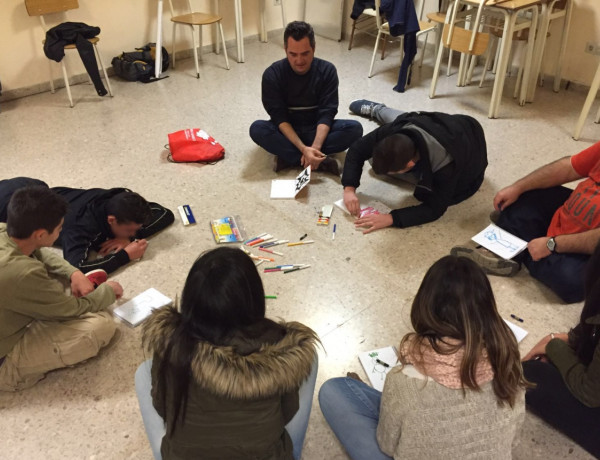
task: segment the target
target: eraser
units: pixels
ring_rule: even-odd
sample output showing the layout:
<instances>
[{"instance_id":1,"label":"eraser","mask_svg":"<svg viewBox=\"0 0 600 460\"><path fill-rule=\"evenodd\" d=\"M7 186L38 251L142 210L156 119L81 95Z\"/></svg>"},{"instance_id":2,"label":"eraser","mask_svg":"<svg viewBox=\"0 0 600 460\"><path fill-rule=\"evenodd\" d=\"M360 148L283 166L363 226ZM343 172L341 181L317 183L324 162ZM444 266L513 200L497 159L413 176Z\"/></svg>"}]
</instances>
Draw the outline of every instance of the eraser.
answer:
<instances>
[{"instance_id":1,"label":"eraser","mask_svg":"<svg viewBox=\"0 0 600 460\"><path fill-rule=\"evenodd\" d=\"M189 205L181 205L183 206L178 206L178 210L184 226L190 225L191 224L195 224L196 222L195 218Z\"/></svg>"}]
</instances>

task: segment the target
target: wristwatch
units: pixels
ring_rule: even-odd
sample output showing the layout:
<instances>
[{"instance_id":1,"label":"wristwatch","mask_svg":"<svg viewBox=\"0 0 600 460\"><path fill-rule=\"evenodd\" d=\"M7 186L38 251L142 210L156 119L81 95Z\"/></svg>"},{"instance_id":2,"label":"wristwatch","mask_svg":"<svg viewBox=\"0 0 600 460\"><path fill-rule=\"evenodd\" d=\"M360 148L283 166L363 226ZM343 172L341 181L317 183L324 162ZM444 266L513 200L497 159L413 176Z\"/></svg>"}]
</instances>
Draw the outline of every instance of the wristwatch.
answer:
<instances>
[{"instance_id":1,"label":"wristwatch","mask_svg":"<svg viewBox=\"0 0 600 460\"><path fill-rule=\"evenodd\" d=\"M546 245L548 249L551 253L555 253L557 249L557 245L556 242L555 237L550 237L547 241Z\"/></svg>"}]
</instances>

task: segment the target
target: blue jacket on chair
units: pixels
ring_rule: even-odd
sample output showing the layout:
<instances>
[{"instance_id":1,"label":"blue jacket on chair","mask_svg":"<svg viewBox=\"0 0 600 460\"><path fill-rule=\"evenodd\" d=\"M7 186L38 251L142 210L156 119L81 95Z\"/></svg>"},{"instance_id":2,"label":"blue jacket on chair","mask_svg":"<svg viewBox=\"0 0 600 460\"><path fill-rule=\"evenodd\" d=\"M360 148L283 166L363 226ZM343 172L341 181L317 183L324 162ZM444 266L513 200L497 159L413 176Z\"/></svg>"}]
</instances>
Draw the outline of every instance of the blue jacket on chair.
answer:
<instances>
[{"instance_id":1,"label":"blue jacket on chair","mask_svg":"<svg viewBox=\"0 0 600 460\"><path fill-rule=\"evenodd\" d=\"M410 83L410 78L409 69L417 52L417 43L416 34L420 29L419 22L413 0L382 0L381 5L381 11L385 16L390 28L390 34L393 36L399 36L404 35L404 57L399 71L399 75L397 84L393 89L398 92L404 92L406 83Z\"/></svg>"}]
</instances>

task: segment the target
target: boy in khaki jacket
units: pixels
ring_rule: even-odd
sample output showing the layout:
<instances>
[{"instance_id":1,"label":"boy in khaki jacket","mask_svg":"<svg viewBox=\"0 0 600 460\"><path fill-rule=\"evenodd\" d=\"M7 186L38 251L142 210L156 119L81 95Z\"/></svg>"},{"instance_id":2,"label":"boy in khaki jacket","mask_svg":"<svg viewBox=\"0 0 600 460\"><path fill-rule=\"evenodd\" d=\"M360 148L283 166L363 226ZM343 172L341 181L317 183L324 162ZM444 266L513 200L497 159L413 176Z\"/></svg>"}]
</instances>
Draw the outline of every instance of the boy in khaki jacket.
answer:
<instances>
[{"instance_id":1,"label":"boy in khaki jacket","mask_svg":"<svg viewBox=\"0 0 600 460\"><path fill-rule=\"evenodd\" d=\"M123 295L123 289L118 283L111 281L102 284L96 289L83 273L46 248L52 246L60 233L67 208L66 201L48 188L36 186L23 188L15 192L9 203L7 224L0 224L0 330L0 391L15 391L30 387L45 376L46 372L75 364L94 356L108 343L114 334L116 326L109 313L102 311ZM72 295L66 294L61 283L51 276L70 281Z\"/></svg>"}]
</instances>

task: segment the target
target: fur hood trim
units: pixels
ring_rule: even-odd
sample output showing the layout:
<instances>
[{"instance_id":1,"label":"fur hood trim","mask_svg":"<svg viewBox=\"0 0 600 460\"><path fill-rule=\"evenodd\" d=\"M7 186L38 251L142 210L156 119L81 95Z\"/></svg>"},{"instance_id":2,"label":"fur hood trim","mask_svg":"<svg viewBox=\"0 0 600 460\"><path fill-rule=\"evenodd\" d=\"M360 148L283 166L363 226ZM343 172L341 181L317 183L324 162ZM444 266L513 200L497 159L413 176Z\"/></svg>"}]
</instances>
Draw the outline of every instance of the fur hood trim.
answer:
<instances>
[{"instance_id":1,"label":"fur hood trim","mask_svg":"<svg viewBox=\"0 0 600 460\"><path fill-rule=\"evenodd\" d=\"M199 342L196 347L196 353L191 364L192 375L197 384L215 395L232 399L258 399L280 395L296 390L308 378L316 357L316 344L320 341L314 331L301 323L281 321L287 332L281 340L274 344L265 344L257 352L244 356L237 354L231 346L216 346L206 342ZM164 307L153 311L152 315L144 325L143 332L143 340L150 352L155 353L161 358L174 331L181 319L180 315L174 307Z\"/></svg>"}]
</instances>

